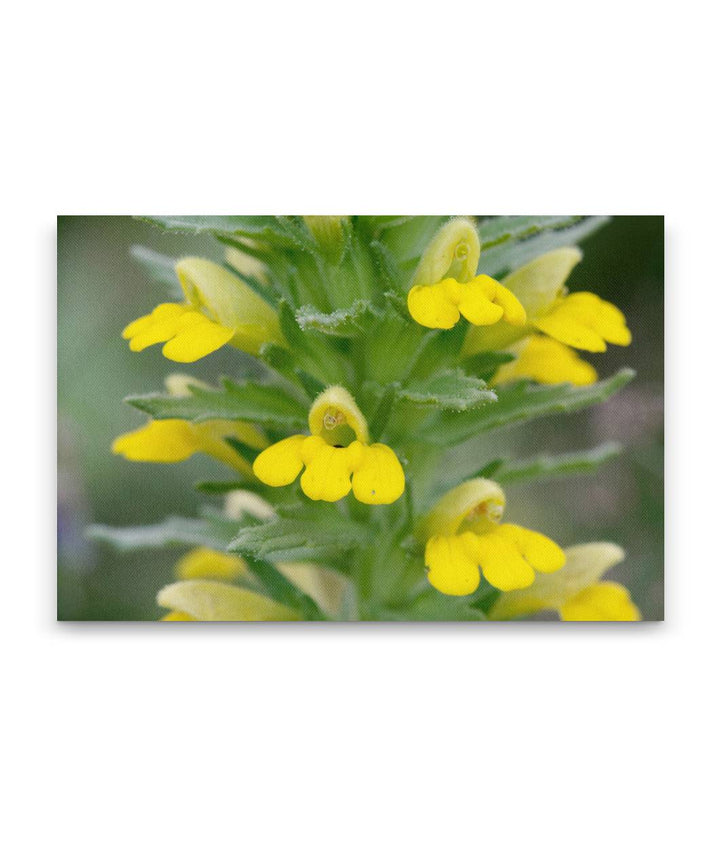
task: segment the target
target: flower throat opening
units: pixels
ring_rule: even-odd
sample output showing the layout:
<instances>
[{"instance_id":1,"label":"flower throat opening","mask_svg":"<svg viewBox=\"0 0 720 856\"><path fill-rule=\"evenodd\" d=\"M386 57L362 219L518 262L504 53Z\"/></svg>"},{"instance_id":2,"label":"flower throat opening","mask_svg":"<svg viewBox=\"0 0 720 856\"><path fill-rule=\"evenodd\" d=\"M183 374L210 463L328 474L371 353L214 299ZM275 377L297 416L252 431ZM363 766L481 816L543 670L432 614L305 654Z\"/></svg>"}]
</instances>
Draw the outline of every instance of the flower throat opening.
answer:
<instances>
[{"instance_id":1,"label":"flower throat opening","mask_svg":"<svg viewBox=\"0 0 720 856\"><path fill-rule=\"evenodd\" d=\"M355 431L348 425L346 417L342 410L336 407L328 407L323 414L321 436L331 445L337 448L344 448L350 445L356 438Z\"/></svg>"}]
</instances>

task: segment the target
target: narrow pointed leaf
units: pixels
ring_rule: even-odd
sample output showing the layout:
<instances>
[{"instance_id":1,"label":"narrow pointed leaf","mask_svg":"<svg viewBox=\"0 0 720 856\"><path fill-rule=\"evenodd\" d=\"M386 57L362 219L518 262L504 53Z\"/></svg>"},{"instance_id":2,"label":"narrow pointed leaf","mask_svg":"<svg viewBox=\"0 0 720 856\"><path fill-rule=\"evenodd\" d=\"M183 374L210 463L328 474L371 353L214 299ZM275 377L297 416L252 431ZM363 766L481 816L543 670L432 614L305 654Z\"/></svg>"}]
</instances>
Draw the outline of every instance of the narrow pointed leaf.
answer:
<instances>
[{"instance_id":1,"label":"narrow pointed leaf","mask_svg":"<svg viewBox=\"0 0 720 856\"><path fill-rule=\"evenodd\" d=\"M541 386L522 382L497 390L498 402L476 410L458 414L444 413L429 430L434 442L441 444L456 443L490 430L552 414L575 411L606 400L629 383L635 375L634 370L626 368L607 379L589 386L578 387L568 384Z\"/></svg>"},{"instance_id":2,"label":"narrow pointed leaf","mask_svg":"<svg viewBox=\"0 0 720 856\"><path fill-rule=\"evenodd\" d=\"M211 549L224 550L238 528L238 522L233 520L207 519L193 519L174 516L155 524L124 527L117 527L99 524L88 527L86 533L89 538L104 542L122 552L150 548L163 548L177 546L204 546Z\"/></svg>"},{"instance_id":3,"label":"narrow pointed leaf","mask_svg":"<svg viewBox=\"0 0 720 856\"><path fill-rule=\"evenodd\" d=\"M176 397L160 393L131 396L124 401L156 419L181 419L200 422L215 419L248 421L285 429L301 429L307 426L307 413L306 406L290 396L285 390L251 381L237 382L224 378L221 389L208 389L190 386L191 395L184 397Z\"/></svg>"},{"instance_id":4,"label":"narrow pointed leaf","mask_svg":"<svg viewBox=\"0 0 720 856\"><path fill-rule=\"evenodd\" d=\"M437 407L448 410L463 411L479 407L497 400L496 392L487 388L486 382L480 378L467 376L461 369L447 369L429 378L414 381L397 392L398 399L409 401L422 406Z\"/></svg>"},{"instance_id":5,"label":"narrow pointed leaf","mask_svg":"<svg viewBox=\"0 0 720 856\"><path fill-rule=\"evenodd\" d=\"M556 455L547 454L524 460L504 462L495 473L494 478L503 484L512 482L563 476L594 473L606 462L618 456L622 450L622 446L614 442L608 442L593 449Z\"/></svg>"},{"instance_id":6,"label":"narrow pointed leaf","mask_svg":"<svg viewBox=\"0 0 720 856\"><path fill-rule=\"evenodd\" d=\"M311 521L304 519L277 519L258 525L243 528L229 545L229 551L273 561L294 561L335 559L344 552L362 544L370 537L366 528L360 524L338 516L336 520Z\"/></svg>"}]
</instances>

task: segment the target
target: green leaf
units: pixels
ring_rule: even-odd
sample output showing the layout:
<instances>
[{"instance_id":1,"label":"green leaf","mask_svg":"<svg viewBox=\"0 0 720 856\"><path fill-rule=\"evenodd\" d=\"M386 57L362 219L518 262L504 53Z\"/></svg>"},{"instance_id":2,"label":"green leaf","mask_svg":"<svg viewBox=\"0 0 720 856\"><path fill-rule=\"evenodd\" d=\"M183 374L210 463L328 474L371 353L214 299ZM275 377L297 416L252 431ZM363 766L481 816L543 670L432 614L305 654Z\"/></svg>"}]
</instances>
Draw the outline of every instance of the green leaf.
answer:
<instances>
[{"instance_id":1,"label":"green leaf","mask_svg":"<svg viewBox=\"0 0 720 856\"><path fill-rule=\"evenodd\" d=\"M230 551L276 562L281 561L328 560L337 558L344 552L366 543L370 536L366 528L361 524L338 515L323 515L321 519L310 519L301 514L292 518L281 517L258 525L245 527L227 547Z\"/></svg>"},{"instance_id":2,"label":"green leaf","mask_svg":"<svg viewBox=\"0 0 720 856\"><path fill-rule=\"evenodd\" d=\"M167 294L174 299L185 299L175 269L176 259L140 245L133 245L130 249L130 256L141 265L152 281L164 286Z\"/></svg>"},{"instance_id":3,"label":"green leaf","mask_svg":"<svg viewBox=\"0 0 720 856\"><path fill-rule=\"evenodd\" d=\"M545 231L563 228L573 225L584 218L580 216L564 215L566 216L504 216L490 217L479 224L478 229L481 239L483 253L492 247L510 241L517 241Z\"/></svg>"},{"instance_id":4,"label":"green leaf","mask_svg":"<svg viewBox=\"0 0 720 856\"><path fill-rule=\"evenodd\" d=\"M426 431L428 438L441 445L456 443L490 430L556 413L572 412L606 400L625 386L636 375L632 369L624 368L609 378L592 385L579 387L568 384L541 386L522 382L497 390L497 402L480 409L458 414L445 413Z\"/></svg>"},{"instance_id":5,"label":"green leaf","mask_svg":"<svg viewBox=\"0 0 720 856\"><path fill-rule=\"evenodd\" d=\"M283 234L283 229L275 216L220 215L157 216L144 216L139 218L168 231L193 234L221 233L227 235L241 235L257 238L264 238Z\"/></svg>"},{"instance_id":6,"label":"green leaf","mask_svg":"<svg viewBox=\"0 0 720 856\"><path fill-rule=\"evenodd\" d=\"M610 221L608 217L583 217L581 218L534 218L547 221L544 226L539 226L523 240L519 240L515 237L509 237L481 253L478 272L492 276L498 276L519 267L537 257L556 248L575 245ZM560 224L557 220L564 220L571 224L559 229ZM532 218L517 218L524 221Z\"/></svg>"},{"instance_id":7,"label":"green leaf","mask_svg":"<svg viewBox=\"0 0 720 856\"><path fill-rule=\"evenodd\" d=\"M314 254L317 249L311 236L300 219L295 217L238 215L163 216L153 215L138 218L168 231L193 234L211 234L218 238L231 238L240 236L268 243L277 247L301 249Z\"/></svg>"},{"instance_id":8,"label":"green leaf","mask_svg":"<svg viewBox=\"0 0 720 856\"><path fill-rule=\"evenodd\" d=\"M445 410L466 411L497 400L496 392L488 389L484 380L466 375L460 368L444 370L427 379L416 380L398 391L398 398L424 406L438 407Z\"/></svg>"},{"instance_id":9,"label":"green leaf","mask_svg":"<svg viewBox=\"0 0 720 856\"><path fill-rule=\"evenodd\" d=\"M286 391L274 386L262 385L252 381L235 382L227 378L222 378L222 389L208 389L190 386L190 395L186 397L176 397L160 393L130 396L126 398L126 402L156 419L181 419L198 422L216 419L227 420L243 420L280 428L304 428L307 424L307 413L306 406L289 395Z\"/></svg>"},{"instance_id":10,"label":"green leaf","mask_svg":"<svg viewBox=\"0 0 720 856\"><path fill-rule=\"evenodd\" d=\"M330 313L323 313L311 306L302 306L295 312L295 317L299 326L302 330L312 329L328 335L342 337L353 337L362 333L364 329L361 321L371 314L377 316L378 312L372 306L369 300L361 299L353 302L352 306L342 309L337 309Z\"/></svg>"},{"instance_id":11,"label":"green leaf","mask_svg":"<svg viewBox=\"0 0 720 856\"><path fill-rule=\"evenodd\" d=\"M90 538L104 542L123 552L149 548L164 548L176 546L205 546L212 549L224 551L229 541L237 533L238 521L218 518L195 519L172 516L161 522L155 524L124 527L116 527L99 524L88 527L86 534Z\"/></svg>"},{"instance_id":12,"label":"green leaf","mask_svg":"<svg viewBox=\"0 0 720 856\"><path fill-rule=\"evenodd\" d=\"M622 450L620 443L608 442L593 449L556 455L543 454L531 459L503 462L493 477L503 484L518 481L581 474L594 473L606 462L618 456Z\"/></svg>"}]
</instances>

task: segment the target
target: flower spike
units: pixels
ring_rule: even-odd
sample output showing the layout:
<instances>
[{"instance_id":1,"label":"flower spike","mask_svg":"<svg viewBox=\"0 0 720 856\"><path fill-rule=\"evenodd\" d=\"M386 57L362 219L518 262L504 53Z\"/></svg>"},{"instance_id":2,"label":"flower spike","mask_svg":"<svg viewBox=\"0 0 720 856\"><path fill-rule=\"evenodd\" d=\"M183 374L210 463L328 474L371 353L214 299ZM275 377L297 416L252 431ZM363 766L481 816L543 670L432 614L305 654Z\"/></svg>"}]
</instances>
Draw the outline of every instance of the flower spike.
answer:
<instances>
[{"instance_id":1,"label":"flower spike","mask_svg":"<svg viewBox=\"0 0 720 856\"><path fill-rule=\"evenodd\" d=\"M295 435L284 439L266 449L254 460L253 471L261 482L276 487L291 484L303 470L300 484L303 491L310 499L334 502L344 497L352 490L356 499L366 504L376 505L394 503L405 489L405 476L401 465L392 449L381 443L370 444L366 420L349 392L341 386L332 386L321 393L312 405L309 415L310 435Z\"/></svg>"}]
</instances>

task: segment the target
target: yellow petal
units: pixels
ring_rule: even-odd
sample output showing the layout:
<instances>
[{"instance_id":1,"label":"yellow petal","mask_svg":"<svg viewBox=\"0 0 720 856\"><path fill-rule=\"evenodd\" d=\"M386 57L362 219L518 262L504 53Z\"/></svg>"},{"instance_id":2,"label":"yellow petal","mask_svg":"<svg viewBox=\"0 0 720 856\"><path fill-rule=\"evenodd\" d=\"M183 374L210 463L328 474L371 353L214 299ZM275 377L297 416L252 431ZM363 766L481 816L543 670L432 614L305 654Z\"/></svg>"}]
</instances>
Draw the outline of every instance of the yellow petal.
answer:
<instances>
[{"instance_id":1,"label":"yellow petal","mask_svg":"<svg viewBox=\"0 0 720 856\"><path fill-rule=\"evenodd\" d=\"M496 534L509 540L515 545L526 560L535 570L545 573L553 573L563 567L565 563L565 553L554 541L538 532L513 524L502 524L496 529Z\"/></svg>"},{"instance_id":2,"label":"yellow petal","mask_svg":"<svg viewBox=\"0 0 720 856\"><path fill-rule=\"evenodd\" d=\"M563 343L582 350L587 350L591 352L604 352L606 348L605 340L591 327L578 318L576 314L563 308L563 302L548 314L534 321L534 326L541 331Z\"/></svg>"},{"instance_id":3,"label":"yellow petal","mask_svg":"<svg viewBox=\"0 0 720 856\"><path fill-rule=\"evenodd\" d=\"M597 373L593 366L583 360L569 347L547 336L531 335L516 349L518 356L513 362L502 365L498 370L493 380L493 385L503 384L519 379L529 379L544 384L570 383L579 386L593 384L597 379Z\"/></svg>"},{"instance_id":4,"label":"yellow petal","mask_svg":"<svg viewBox=\"0 0 720 856\"><path fill-rule=\"evenodd\" d=\"M176 362L187 363L196 361L214 352L230 341L234 335L234 330L222 326L209 320L199 313L192 313L194 317L169 341L164 346L162 352L165 357Z\"/></svg>"},{"instance_id":5,"label":"yellow petal","mask_svg":"<svg viewBox=\"0 0 720 856\"><path fill-rule=\"evenodd\" d=\"M175 574L178 579L213 579L227 581L232 581L238 579L247 573L247 565L241 557L203 547L197 547L186 554L178 561L175 567Z\"/></svg>"},{"instance_id":6,"label":"yellow petal","mask_svg":"<svg viewBox=\"0 0 720 856\"><path fill-rule=\"evenodd\" d=\"M176 612L184 613L198 621L277 621L296 620L300 617L296 612L264 596L246 589L220 582L207 580L188 580L174 583L164 587L158 594L157 599L158 605Z\"/></svg>"},{"instance_id":7,"label":"yellow petal","mask_svg":"<svg viewBox=\"0 0 720 856\"><path fill-rule=\"evenodd\" d=\"M577 292L569 295L564 301L565 308L581 318L609 343L624 346L630 345L632 339L630 331L627 326L625 316L615 305L602 299L590 292Z\"/></svg>"},{"instance_id":8,"label":"yellow petal","mask_svg":"<svg viewBox=\"0 0 720 856\"><path fill-rule=\"evenodd\" d=\"M502 591L506 591L525 588L531 585L536 576L534 570L522 556L518 548L508 540L496 534L477 535L474 544L474 558L478 561L487 580L496 588Z\"/></svg>"},{"instance_id":9,"label":"yellow petal","mask_svg":"<svg viewBox=\"0 0 720 856\"><path fill-rule=\"evenodd\" d=\"M153 420L138 430L121 435L113 442L112 449L113 453L123 455L126 459L134 461L169 463L183 461L199 450L196 436L192 426L184 420Z\"/></svg>"},{"instance_id":10,"label":"yellow petal","mask_svg":"<svg viewBox=\"0 0 720 856\"><path fill-rule=\"evenodd\" d=\"M475 278L469 283L461 285L460 299L458 307L462 315L471 323L477 326L485 326L497 323L504 316L502 307L493 302L495 296L498 283L490 277L483 275Z\"/></svg>"},{"instance_id":11,"label":"yellow petal","mask_svg":"<svg viewBox=\"0 0 720 856\"><path fill-rule=\"evenodd\" d=\"M480 583L480 574L477 561L468 553L469 541L477 536L467 533L459 536L448 536L438 535L432 536L426 544L425 555L425 563L429 570L428 580L433 587L444 594L454 596L465 596L475 591Z\"/></svg>"},{"instance_id":12,"label":"yellow petal","mask_svg":"<svg viewBox=\"0 0 720 856\"><path fill-rule=\"evenodd\" d=\"M496 283L496 292L494 298L495 303L502 307L504 320L511 325L516 326L520 326L525 324L527 320L526 312L521 303L511 291L500 283Z\"/></svg>"},{"instance_id":13,"label":"yellow petal","mask_svg":"<svg viewBox=\"0 0 720 856\"><path fill-rule=\"evenodd\" d=\"M460 315L458 307L448 296L442 282L431 285L419 285L412 288L408 295L408 309L413 319L418 323L426 327L436 329L451 329L459 321Z\"/></svg>"},{"instance_id":14,"label":"yellow petal","mask_svg":"<svg viewBox=\"0 0 720 856\"><path fill-rule=\"evenodd\" d=\"M166 303L157 306L150 314L140 317L126 326L122 332L122 338L131 339L145 334L152 328L158 328L175 320L187 312L192 311L192 307L184 304ZM170 332L166 338L161 337L147 344L153 344L164 340L174 333ZM169 329L174 331L175 328L173 324ZM133 350L141 350L141 347L137 347Z\"/></svg>"},{"instance_id":15,"label":"yellow petal","mask_svg":"<svg viewBox=\"0 0 720 856\"><path fill-rule=\"evenodd\" d=\"M321 437L309 437L303 447L303 459L307 467L301 477L301 489L310 499L334 502L346 496L351 490L350 477L357 458L358 451L362 451L362 445L356 441L347 448L336 448L328 444Z\"/></svg>"},{"instance_id":16,"label":"yellow petal","mask_svg":"<svg viewBox=\"0 0 720 856\"><path fill-rule=\"evenodd\" d=\"M568 621L637 621L641 619L640 612L632 601L630 594L624 586L614 582L601 582L585 589L564 604L560 610L561 619Z\"/></svg>"},{"instance_id":17,"label":"yellow petal","mask_svg":"<svg viewBox=\"0 0 720 856\"><path fill-rule=\"evenodd\" d=\"M626 325L624 316L614 305L589 292L578 292L560 300L550 312L534 321L536 327L564 343L581 349L598 352L606 350L606 341L612 344L629 345L631 341L631 334Z\"/></svg>"},{"instance_id":18,"label":"yellow petal","mask_svg":"<svg viewBox=\"0 0 720 856\"><path fill-rule=\"evenodd\" d=\"M365 448L361 461L352 478L352 487L355 497L361 502L372 505L393 503L401 496L405 488L405 477L402 467L393 450L384 444L376 443Z\"/></svg>"},{"instance_id":19,"label":"yellow petal","mask_svg":"<svg viewBox=\"0 0 720 856\"><path fill-rule=\"evenodd\" d=\"M294 435L270 446L258 455L253 464L253 471L258 479L265 484L275 487L284 486L292 483L297 477L303 466L301 451L303 444L308 438L303 435Z\"/></svg>"}]
</instances>

